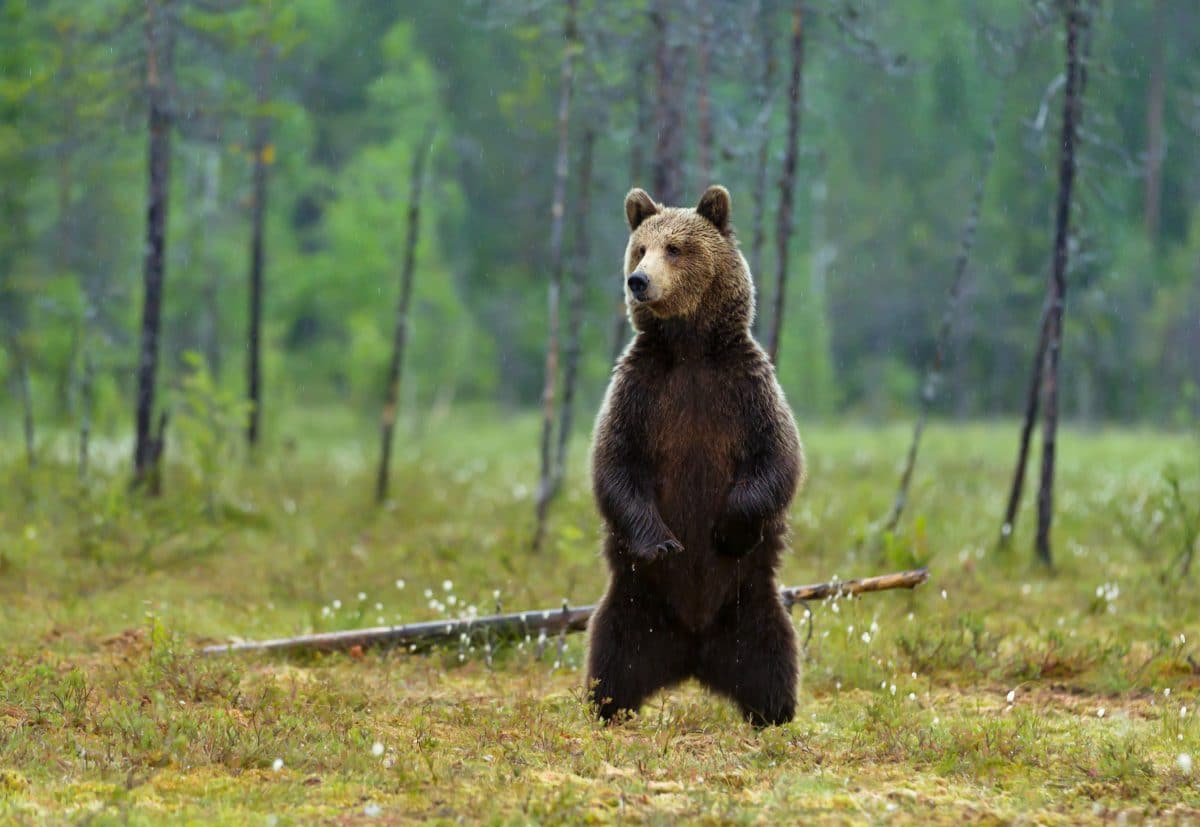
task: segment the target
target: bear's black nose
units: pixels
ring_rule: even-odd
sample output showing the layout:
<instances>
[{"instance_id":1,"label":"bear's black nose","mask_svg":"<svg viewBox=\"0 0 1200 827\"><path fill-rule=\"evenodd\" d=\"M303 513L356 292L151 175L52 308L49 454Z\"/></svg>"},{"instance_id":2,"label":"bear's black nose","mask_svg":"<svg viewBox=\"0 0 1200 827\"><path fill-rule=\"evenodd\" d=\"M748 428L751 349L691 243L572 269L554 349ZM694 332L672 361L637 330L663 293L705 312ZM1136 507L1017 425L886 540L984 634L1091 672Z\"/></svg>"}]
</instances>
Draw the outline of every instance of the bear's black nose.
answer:
<instances>
[{"instance_id":1,"label":"bear's black nose","mask_svg":"<svg viewBox=\"0 0 1200 827\"><path fill-rule=\"evenodd\" d=\"M649 286L649 279L645 274L639 271L634 271L629 277L627 282L628 286L634 297L639 299L643 298Z\"/></svg>"}]
</instances>

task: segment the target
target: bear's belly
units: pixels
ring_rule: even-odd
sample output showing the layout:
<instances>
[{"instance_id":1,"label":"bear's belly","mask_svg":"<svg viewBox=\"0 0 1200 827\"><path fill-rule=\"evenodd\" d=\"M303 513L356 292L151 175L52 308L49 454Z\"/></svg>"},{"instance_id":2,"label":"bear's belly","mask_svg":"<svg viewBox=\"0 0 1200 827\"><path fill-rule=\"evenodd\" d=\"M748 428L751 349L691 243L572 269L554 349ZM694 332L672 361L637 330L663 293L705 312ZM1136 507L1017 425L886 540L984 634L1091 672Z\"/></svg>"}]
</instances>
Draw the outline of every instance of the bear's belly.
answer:
<instances>
[{"instance_id":1,"label":"bear's belly","mask_svg":"<svg viewBox=\"0 0 1200 827\"><path fill-rule=\"evenodd\" d=\"M664 442L665 450L657 475L656 504L664 521L683 546L683 551L652 567L658 591L681 623L691 631L701 631L709 626L719 611L733 596L737 579L737 563L734 558L716 554L713 549L712 531L734 481L735 470L728 427L723 429L686 427L687 423L675 423L683 426Z\"/></svg>"}]
</instances>

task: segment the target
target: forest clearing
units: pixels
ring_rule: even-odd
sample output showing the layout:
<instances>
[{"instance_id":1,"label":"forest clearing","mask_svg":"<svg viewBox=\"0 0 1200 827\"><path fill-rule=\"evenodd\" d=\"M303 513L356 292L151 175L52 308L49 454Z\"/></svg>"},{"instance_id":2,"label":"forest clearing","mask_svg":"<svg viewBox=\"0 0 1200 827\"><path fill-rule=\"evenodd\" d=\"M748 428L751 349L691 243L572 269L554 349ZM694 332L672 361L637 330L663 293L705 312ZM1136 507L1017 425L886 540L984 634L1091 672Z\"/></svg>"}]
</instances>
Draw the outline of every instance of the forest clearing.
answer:
<instances>
[{"instance_id":1,"label":"forest clearing","mask_svg":"<svg viewBox=\"0 0 1200 827\"><path fill-rule=\"evenodd\" d=\"M1197 437L1120 430L1063 434L1061 557L1049 576L1024 553L1032 526L1022 522L1013 550L995 549L1014 429L999 424L931 428L926 466L913 485L912 524L876 550L862 540L888 506L906 428L804 427L812 474L792 513L793 551L784 557L782 582L801 583L927 563L935 578L919 589L814 605L796 722L760 733L742 724L731 704L690 686L659 695L636 721L611 729L595 723L583 699L581 636L550 640L538 658L536 640L421 653L370 651L294 658L198 656L204 643L445 617L594 600L604 585L596 519L581 473L572 474L551 528L558 539L537 556L509 551L528 543L533 465L533 418L504 423L453 420L430 426L421 444L399 452L395 499L382 512L371 508L369 446L338 439L351 425L341 417L289 422L278 430L321 434L302 449L272 454L259 468L226 467L211 481L177 468L161 500L130 506L120 473L83 495L71 485L71 468L51 466L6 478L0 533L4 576L0 590L0 715L4 776L0 815L17 823L49 820L278 822L408 820L565 823L589 820L958 823L1032 817L1043 823L1154 819L1182 823L1200 818L1200 723L1199 611L1189 582L1166 570L1164 555L1141 553L1125 538L1140 531L1166 551L1179 540L1163 471L1190 461L1190 496L1195 497ZM808 623L799 607L793 617L803 640ZM206 484L218 490L208 514Z\"/></svg>"},{"instance_id":2,"label":"forest clearing","mask_svg":"<svg viewBox=\"0 0 1200 827\"><path fill-rule=\"evenodd\" d=\"M1200 824L1200 188L1200 2L1181 0L0 0L0 824L615 823Z\"/></svg>"}]
</instances>

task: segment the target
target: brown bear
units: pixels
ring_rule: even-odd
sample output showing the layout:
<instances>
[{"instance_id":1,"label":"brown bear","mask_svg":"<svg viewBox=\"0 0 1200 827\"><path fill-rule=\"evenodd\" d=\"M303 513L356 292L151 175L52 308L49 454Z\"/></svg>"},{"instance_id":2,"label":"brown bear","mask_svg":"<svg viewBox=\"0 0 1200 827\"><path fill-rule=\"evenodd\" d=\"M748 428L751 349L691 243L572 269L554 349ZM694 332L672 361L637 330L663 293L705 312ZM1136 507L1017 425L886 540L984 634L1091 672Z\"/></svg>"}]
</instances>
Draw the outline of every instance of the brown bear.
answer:
<instances>
[{"instance_id":1,"label":"brown bear","mask_svg":"<svg viewBox=\"0 0 1200 827\"><path fill-rule=\"evenodd\" d=\"M624 264L626 301L636 334L618 361L595 426L592 489L606 528L605 553L611 576L608 588L590 623L589 694L603 720L637 710L653 692L691 678L737 702L744 716L757 726L787 722L794 716L798 670L794 630L775 581L779 555L786 541L786 512L803 475L803 457L797 429L767 356L751 335L754 287L730 223L731 200L725 188L713 185L694 209L663 207L640 188L629 192L624 205L631 233Z\"/></svg>"}]
</instances>

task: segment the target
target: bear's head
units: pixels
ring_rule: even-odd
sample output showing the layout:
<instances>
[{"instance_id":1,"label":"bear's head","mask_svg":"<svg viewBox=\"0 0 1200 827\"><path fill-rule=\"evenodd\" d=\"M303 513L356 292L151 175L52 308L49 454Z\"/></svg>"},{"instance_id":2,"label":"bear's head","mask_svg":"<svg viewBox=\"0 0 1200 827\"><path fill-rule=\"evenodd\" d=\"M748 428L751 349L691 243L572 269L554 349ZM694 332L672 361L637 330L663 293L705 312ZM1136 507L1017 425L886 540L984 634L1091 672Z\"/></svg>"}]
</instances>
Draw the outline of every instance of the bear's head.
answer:
<instances>
[{"instance_id":1,"label":"bear's head","mask_svg":"<svg viewBox=\"0 0 1200 827\"><path fill-rule=\"evenodd\" d=\"M657 203L642 189L632 189L625 199L625 212L631 232L625 258L625 295L634 326L641 331L670 319L672 324L748 328L753 314L753 287L747 264L739 250L730 221L731 203L727 189L714 185L706 190L695 209L666 207Z\"/></svg>"}]
</instances>

